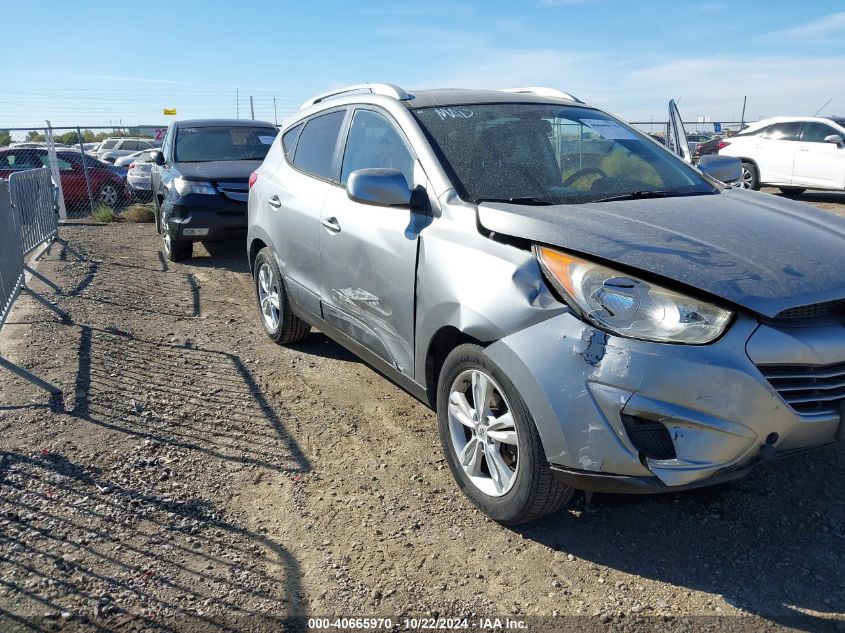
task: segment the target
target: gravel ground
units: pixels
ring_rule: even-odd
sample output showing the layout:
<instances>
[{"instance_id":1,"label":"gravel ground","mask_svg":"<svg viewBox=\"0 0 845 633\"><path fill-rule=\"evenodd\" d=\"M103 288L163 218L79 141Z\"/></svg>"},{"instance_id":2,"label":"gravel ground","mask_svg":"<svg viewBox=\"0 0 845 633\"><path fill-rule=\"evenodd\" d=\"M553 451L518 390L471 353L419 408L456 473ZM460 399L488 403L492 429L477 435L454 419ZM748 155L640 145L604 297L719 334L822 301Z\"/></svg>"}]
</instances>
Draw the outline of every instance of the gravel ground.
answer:
<instances>
[{"instance_id":1,"label":"gravel ground","mask_svg":"<svg viewBox=\"0 0 845 633\"><path fill-rule=\"evenodd\" d=\"M87 630L258 631L306 629L302 616L385 616L402 625L404 616L468 617L470 626L483 616L517 619L533 630L769 630L845 630L845 470L841 445L760 468L740 482L683 494L643 497L597 495L533 526L510 530L485 519L460 495L441 456L432 412L318 332L294 348L279 348L266 339L258 321L241 243L197 246L195 258L183 264L165 264L152 225L115 224L106 226L70 225L61 234L86 256L81 263L54 250L37 267L63 289L61 296L34 284L71 316L67 324L27 297L21 297L0 340L0 352L64 389L61 401L4 372L0 387L0 630ZM845 194L809 194L801 197L845 216Z\"/></svg>"}]
</instances>

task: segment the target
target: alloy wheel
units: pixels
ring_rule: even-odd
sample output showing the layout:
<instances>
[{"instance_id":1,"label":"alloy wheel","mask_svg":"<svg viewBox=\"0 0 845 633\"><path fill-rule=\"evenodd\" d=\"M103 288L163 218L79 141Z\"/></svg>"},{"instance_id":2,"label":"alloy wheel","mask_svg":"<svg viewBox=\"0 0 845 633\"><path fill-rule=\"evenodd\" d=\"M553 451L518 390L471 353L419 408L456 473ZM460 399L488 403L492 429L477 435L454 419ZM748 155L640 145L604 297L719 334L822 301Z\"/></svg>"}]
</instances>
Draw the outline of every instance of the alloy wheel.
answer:
<instances>
[{"instance_id":1,"label":"alloy wheel","mask_svg":"<svg viewBox=\"0 0 845 633\"><path fill-rule=\"evenodd\" d=\"M280 321L280 296L278 283L269 264L263 263L260 267L258 273L258 290L259 302L264 320L265 324L269 330L274 331L278 328Z\"/></svg>"},{"instance_id":2,"label":"alloy wheel","mask_svg":"<svg viewBox=\"0 0 845 633\"><path fill-rule=\"evenodd\" d=\"M486 372L476 369L461 372L451 386L448 407L448 416L450 435L458 462L474 486L489 497L501 497L511 490L517 478L518 454L518 435L511 408L500 387Z\"/></svg>"},{"instance_id":3,"label":"alloy wheel","mask_svg":"<svg viewBox=\"0 0 845 633\"><path fill-rule=\"evenodd\" d=\"M742 174L740 184L740 188L745 189L751 189L753 181L753 176L751 172L747 167L743 166L742 169Z\"/></svg>"}]
</instances>

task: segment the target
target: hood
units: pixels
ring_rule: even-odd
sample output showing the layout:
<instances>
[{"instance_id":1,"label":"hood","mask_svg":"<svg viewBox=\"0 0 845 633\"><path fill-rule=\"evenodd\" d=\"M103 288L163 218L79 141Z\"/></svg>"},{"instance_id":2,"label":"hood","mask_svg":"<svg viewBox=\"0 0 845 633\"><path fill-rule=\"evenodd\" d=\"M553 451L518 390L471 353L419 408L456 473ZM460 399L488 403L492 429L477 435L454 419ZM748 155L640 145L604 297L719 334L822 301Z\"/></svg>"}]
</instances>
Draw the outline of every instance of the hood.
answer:
<instances>
[{"instance_id":1,"label":"hood","mask_svg":"<svg viewBox=\"0 0 845 633\"><path fill-rule=\"evenodd\" d=\"M188 180L229 181L247 181L251 173L260 167L262 160L237 160L233 161L187 162L177 162L178 171Z\"/></svg>"},{"instance_id":2,"label":"hood","mask_svg":"<svg viewBox=\"0 0 845 633\"><path fill-rule=\"evenodd\" d=\"M538 206L484 203L477 208L480 225L493 232L556 246L567 250L621 264L690 286L765 316L774 317L786 309L845 298L845 219L804 204L758 192L729 189L718 195L635 200L572 205Z\"/></svg>"}]
</instances>

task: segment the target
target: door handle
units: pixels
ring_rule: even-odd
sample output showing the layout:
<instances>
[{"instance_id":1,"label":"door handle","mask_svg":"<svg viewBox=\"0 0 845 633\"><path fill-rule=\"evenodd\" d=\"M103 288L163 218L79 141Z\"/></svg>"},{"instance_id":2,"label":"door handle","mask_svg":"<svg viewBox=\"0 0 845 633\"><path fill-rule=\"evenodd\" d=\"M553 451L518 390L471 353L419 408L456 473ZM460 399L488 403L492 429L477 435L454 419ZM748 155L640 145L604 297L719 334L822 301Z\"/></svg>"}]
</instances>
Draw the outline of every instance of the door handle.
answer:
<instances>
[{"instance_id":1,"label":"door handle","mask_svg":"<svg viewBox=\"0 0 845 633\"><path fill-rule=\"evenodd\" d=\"M279 195L273 195L272 197L267 200L269 201L267 201L269 205L275 208L281 208L282 204L278 196Z\"/></svg>"},{"instance_id":2,"label":"door handle","mask_svg":"<svg viewBox=\"0 0 845 633\"><path fill-rule=\"evenodd\" d=\"M809 148L799 148L799 151L805 152L810 151Z\"/></svg>"},{"instance_id":3,"label":"door handle","mask_svg":"<svg viewBox=\"0 0 845 633\"><path fill-rule=\"evenodd\" d=\"M337 233L341 231L341 228L336 218L334 217L329 217L321 220L321 224L329 231L333 233Z\"/></svg>"}]
</instances>

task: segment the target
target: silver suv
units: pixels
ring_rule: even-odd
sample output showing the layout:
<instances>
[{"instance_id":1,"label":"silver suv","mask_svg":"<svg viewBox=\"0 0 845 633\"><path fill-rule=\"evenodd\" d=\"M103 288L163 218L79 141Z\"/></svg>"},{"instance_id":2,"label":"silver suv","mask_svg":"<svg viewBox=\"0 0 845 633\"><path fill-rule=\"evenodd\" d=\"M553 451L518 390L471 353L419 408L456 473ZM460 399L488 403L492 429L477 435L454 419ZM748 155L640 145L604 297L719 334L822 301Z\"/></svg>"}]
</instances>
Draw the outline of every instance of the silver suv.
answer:
<instances>
[{"instance_id":1,"label":"silver suv","mask_svg":"<svg viewBox=\"0 0 845 633\"><path fill-rule=\"evenodd\" d=\"M801 204L757 192L727 188L703 169L726 181L740 178L739 160L715 157L696 169L623 122L562 92L540 88L505 91L432 90L411 94L389 84L366 84L315 97L284 124L265 161L250 179L247 246L261 321L270 338L280 344L296 343L316 326L436 410L442 448L460 488L484 512L501 523L529 522L561 507L576 489L637 493L680 490L739 478L759 461L824 445L842 437L845 385L845 220Z\"/></svg>"}]
</instances>

